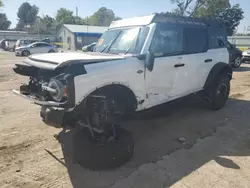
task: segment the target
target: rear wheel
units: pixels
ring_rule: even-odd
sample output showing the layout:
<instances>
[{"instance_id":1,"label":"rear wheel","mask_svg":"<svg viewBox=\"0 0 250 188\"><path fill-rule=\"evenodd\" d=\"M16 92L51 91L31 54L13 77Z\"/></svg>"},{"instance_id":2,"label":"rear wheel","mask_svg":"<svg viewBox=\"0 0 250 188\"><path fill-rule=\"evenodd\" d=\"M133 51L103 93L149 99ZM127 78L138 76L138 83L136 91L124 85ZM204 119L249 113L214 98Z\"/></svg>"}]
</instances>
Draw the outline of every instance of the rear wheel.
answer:
<instances>
[{"instance_id":1,"label":"rear wheel","mask_svg":"<svg viewBox=\"0 0 250 188\"><path fill-rule=\"evenodd\" d=\"M235 68L239 68L242 62L242 58L239 56L237 57L236 57L232 64L232 67Z\"/></svg>"},{"instance_id":2,"label":"rear wheel","mask_svg":"<svg viewBox=\"0 0 250 188\"><path fill-rule=\"evenodd\" d=\"M210 104L212 110L218 110L222 108L226 103L228 99L230 91L230 80L227 74L221 74L223 75L218 75L217 79L214 82L210 89L207 90L208 100Z\"/></svg>"},{"instance_id":3,"label":"rear wheel","mask_svg":"<svg viewBox=\"0 0 250 188\"><path fill-rule=\"evenodd\" d=\"M53 50L49 50L48 53L55 53L55 51Z\"/></svg>"},{"instance_id":4,"label":"rear wheel","mask_svg":"<svg viewBox=\"0 0 250 188\"><path fill-rule=\"evenodd\" d=\"M22 53L23 56L29 56L30 54L31 53L27 50L24 50Z\"/></svg>"}]
</instances>

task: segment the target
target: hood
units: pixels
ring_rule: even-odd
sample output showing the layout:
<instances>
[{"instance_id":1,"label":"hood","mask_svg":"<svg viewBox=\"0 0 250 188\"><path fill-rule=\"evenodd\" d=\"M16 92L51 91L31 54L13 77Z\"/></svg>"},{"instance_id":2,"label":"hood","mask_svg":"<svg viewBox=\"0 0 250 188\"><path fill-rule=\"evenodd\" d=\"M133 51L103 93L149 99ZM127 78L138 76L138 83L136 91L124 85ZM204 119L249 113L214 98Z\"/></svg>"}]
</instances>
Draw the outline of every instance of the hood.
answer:
<instances>
[{"instance_id":1,"label":"hood","mask_svg":"<svg viewBox=\"0 0 250 188\"><path fill-rule=\"evenodd\" d=\"M15 48L15 50L20 50L28 48L27 46L23 46Z\"/></svg>"},{"instance_id":2,"label":"hood","mask_svg":"<svg viewBox=\"0 0 250 188\"><path fill-rule=\"evenodd\" d=\"M117 60L126 58L124 56L111 54L92 52L83 53L75 52L69 52L67 53L55 53L37 54L29 56L28 58L24 60L24 63L40 68L47 69L56 69L56 68L65 66L71 64L81 63L83 64L96 63L104 61Z\"/></svg>"}]
</instances>

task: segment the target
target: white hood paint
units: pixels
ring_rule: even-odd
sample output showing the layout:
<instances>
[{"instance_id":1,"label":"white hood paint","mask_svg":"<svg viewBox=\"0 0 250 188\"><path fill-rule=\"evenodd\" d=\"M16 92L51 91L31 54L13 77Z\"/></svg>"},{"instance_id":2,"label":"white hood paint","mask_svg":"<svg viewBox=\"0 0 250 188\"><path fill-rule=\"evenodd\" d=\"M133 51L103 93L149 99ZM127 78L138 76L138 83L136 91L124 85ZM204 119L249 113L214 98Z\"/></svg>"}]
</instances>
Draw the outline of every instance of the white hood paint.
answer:
<instances>
[{"instance_id":1,"label":"white hood paint","mask_svg":"<svg viewBox=\"0 0 250 188\"><path fill-rule=\"evenodd\" d=\"M73 52L70 52L66 53L55 53L37 54L29 56L28 58L24 60L24 63L40 68L47 69L55 69L69 64L82 63L84 64L89 63L105 61L114 60L124 59L125 57L124 56L111 54L103 53L92 52L86 53Z\"/></svg>"}]
</instances>

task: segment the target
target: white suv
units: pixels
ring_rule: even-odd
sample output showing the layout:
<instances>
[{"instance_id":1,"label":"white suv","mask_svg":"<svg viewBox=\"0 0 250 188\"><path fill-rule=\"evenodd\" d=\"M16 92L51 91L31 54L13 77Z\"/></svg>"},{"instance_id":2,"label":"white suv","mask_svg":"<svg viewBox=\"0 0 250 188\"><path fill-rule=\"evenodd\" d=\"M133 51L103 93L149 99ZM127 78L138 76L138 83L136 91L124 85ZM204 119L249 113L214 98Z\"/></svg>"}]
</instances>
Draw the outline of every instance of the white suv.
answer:
<instances>
[{"instance_id":1,"label":"white suv","mask_svg":"<svg viewBox=\"0 0 250 188\"><path fill-rule=\"evenodd\" d=\"M117 116L127 113L144 110L157 105L195 93L202 91L203 97L208 100L213 110L217 110L223 107L228 98L230 89L230 81L232 77L232 70L229 64L229 55L226 45L227 37L225 28L219 21L174 17L167 17L160 14L114 21L109 28L102 36L96 45L95 52L81 53L68 53L33 55L24 60L24 64L16 64L15 73L31 77L28 85L22 85L19 91L14 89L15 93L31 100L42 107L41 116L46 123L57 127L73 127L77 125L88 128L89 131L83 131L76 144L81 144L81 150L88 150L83 155L79 154L80 150L77 150L78 161L90 168L102 168L115 166L121 164L130 158L133 153L133 144L131 135L128 131L117 127Z\"/></svg>"}]
</instances>

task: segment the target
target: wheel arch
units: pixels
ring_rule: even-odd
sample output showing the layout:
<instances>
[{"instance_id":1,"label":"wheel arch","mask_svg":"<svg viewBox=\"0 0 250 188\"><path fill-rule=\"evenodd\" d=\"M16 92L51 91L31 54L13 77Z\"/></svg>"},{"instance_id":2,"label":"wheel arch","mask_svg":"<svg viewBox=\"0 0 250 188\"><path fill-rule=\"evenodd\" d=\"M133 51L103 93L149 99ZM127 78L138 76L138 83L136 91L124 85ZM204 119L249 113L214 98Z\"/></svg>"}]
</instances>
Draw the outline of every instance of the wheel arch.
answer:
<instances>
[{"instance_id":1,"label":"wheel arch","mask_svg":"<svg viewBox=\"0 0 250 188\"><path fill-rule=\"evenodd\" d=\"M22 54L23 56L25 51L28 52L30 54L31 54L30 50L24 49L26 50L24 50L21 52L21 56Z\"/></svg>"},{"instance_id":2,"label":"wheel arch","mask_svg":"<svg viewBox=\"0 0 250 188\"><path fill-rule=\"evenodd\" d=\"M230 80L232 79L232 68L229 64L222 62L218 62L218 63L214 65L212 69L211 69L204 86L204 89L210 88L214 81L217 77L219 74L223 74L223 73L227 74Z\"/></svg>"},{"instance_id":3,"label":"wheel arch","mask_svg":"<svg viewBox=\"0 0 250 188\"><path fill-rule=\"evenodd\" d=\"M84 96L78 105L81 105L83 101L91 95L103 95L107 96L116 97L122 105L126 105L125 106L133 109L130 110L136 110L138 105L138 101L136 96L133 90L128 86L122 83L107 83L109 84L102 85L95 88L91 90L85 95Z\"/></svg>"}]
</instances>

